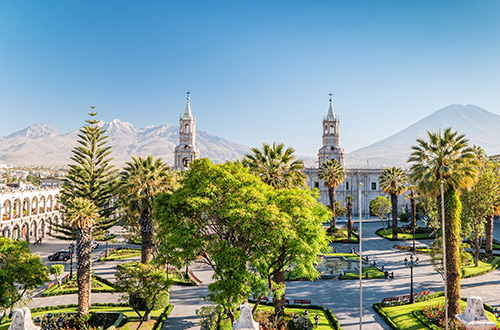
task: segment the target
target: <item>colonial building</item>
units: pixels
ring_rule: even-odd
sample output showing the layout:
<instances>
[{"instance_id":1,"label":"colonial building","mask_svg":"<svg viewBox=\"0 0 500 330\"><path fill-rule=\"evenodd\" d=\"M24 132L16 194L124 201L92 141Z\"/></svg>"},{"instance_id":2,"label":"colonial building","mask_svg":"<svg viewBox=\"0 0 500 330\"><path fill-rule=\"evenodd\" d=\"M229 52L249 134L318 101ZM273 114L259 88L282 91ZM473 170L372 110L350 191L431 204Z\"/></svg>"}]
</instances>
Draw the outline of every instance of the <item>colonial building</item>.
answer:
<instances>
[{"instance_id":1,"label":"colonial building","mask_svg":"<svg viewBox=\"0 0 500 330\"><path fill-rule=\"evenodd\" d=\"M189 168L189 163L198 158L199 158L199 151L196 145L196 118L191 112L189 92L187 92L187 102L184 113L180 118L179 145L177 145L174 151L174 169L183 171Z\"/></svg>"},{"instance_id":2,"label":"colonial building","mask_svg":"<svg viewBox=\"0 0 500 330\"><path fill-rule=\"evenodd\" d=\"M344 150L340 146L339 118L335 114L332 104L332 100L330 97L328 111L323 120L322 129L323 129L322 146L319 150L318 155L318 167L307 168L305 172L308 176L308 186L311 188L319 188L321 201L325 205L329 204L328 190L323 181L318 178L319 169L324 161L334 159L338 161L344 169ZM348 194L353 197L353 215L359 215L359 203L358 199L359 189L361 189L361 208L363 217L370 215L370 201L383 193L379 185L379 177L383 169L378 169L345 169L345 178L342 184L336 190L335 200L343 202Z\"/></svg>"}]
</instances>

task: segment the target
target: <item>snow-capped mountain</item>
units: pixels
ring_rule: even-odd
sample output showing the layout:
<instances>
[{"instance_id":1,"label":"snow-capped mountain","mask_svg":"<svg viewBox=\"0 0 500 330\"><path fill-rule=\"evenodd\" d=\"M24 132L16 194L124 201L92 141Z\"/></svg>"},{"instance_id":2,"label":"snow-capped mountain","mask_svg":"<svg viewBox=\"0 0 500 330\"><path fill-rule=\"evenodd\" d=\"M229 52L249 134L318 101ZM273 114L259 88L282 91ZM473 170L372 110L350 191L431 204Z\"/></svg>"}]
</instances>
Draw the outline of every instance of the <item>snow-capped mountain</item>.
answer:
<instances>
[{"instance_id":1,"label":"snow-capped mountain","mask_svg":"<svg viewBox=\"0 0 500 330\"><path fill-rule=\"evenodd\" d=\"M427 131L432 133L436 132L440 129L451 127L453 131L457 131L461 134L465 134L472 146L474 144L484 148L488 155L500 154L500 116L474 105L465 105L453 104L437 111L395 134L375 143L347 154L345 162L347 168L358 167L385 167L391 165L404 166L408 166L407 160L411 152L411 147L417 145L416 138L427 140Z\"/></svg>"},{"instance_id":2,"label":"snow-capped mountain","mask_svg":"<svg viewBox=\"0 0 500 330\"><path fill-rule=\"evenodd\" d=\"M36 124L14 133L6 137L0 136L0 163L15 165L66 165L70 163L71 150L76 145L78 130L63 134L44 124ZM173 165L173 151L179 140L179 127L168 124L138 128L130 123L115 119L109 122L101 122L100 125L107 130L108 140L112 148L113 162L119 166L130 160L132 156L145 156L152 155L163 158L168 164ZM247 147L224 139L203 131L198 131L196 141L201 157L208 157L215 162L223 162L227 160L234 160L249 152Z\"/></svg>"}]
</instances>

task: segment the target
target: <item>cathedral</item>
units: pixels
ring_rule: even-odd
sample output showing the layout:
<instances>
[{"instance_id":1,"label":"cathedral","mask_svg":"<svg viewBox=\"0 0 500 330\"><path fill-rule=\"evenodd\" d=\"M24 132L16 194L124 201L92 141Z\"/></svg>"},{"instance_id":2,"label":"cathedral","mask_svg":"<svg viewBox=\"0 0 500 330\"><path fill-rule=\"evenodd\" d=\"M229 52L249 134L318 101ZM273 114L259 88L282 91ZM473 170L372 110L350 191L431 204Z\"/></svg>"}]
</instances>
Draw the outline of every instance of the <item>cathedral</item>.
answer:
<instances>
[{"instance_id":1,"label":"cathedral","mask_svg":"<svg viewBox=\"0 0 500 330\"><path fill-rule=\"evenodd\" d=\"M331 94L327 114L323 119L322 126L322 145L318 153L318 167L305 168L305 172L308 177L308 186L311 188L319 188L321 201L325 205L329 204L328 190L323 181L318 178L319 169L324 161L333 159L337 160L345 169L344 154L344 151L340 144L339 118L335 114L332 103ZM370 212L370 201L383 194L379 184L379 177L383 169L369 168L364 168L348 169L345 170L345 178L342 184L336 189L336 200L344 202L346 196L350 194L353 198L353 215L358 216L359 214L358 187L361 182L361 208L363 217L369 216ZM196 118L191 111L189 92L188 93L186 106L184 112L180 118L179 145L176 146L174 153L174 169L183 171L189 169L189 163L198 158L199 158L199 151L196 145ZM402 207L405 203L400 198L399 205Z\"/></svg>"},{"instance_id":2,"label":"cathedral","mask_svg":"<svg viewBox=\"0 0 500 330\"><path fill-rule=\"evenodd\" d=\"M319 169L324 161L334 159L340 163L345 170L345 178L343 182L336 190L335 200L344 202L346 196L350 194L353 198L353 215L359 215L359 208L358 193L359 183L361 183L361 208L363 217L370 215L370 201L383 193L379 185L379 177L383 169L368 169L366 168L352 169L345 168L344 155L344 150L340 146L339 118L335 114L332 103L331 94L327 114L323 119L322 126L322 145L318 153L318 167L307 168L305 171L308 177L308 186L311 188L319 188L321 201L325 205L329 204L328 190L323 181L318 178Z\"/></svg>"}]
</instances>

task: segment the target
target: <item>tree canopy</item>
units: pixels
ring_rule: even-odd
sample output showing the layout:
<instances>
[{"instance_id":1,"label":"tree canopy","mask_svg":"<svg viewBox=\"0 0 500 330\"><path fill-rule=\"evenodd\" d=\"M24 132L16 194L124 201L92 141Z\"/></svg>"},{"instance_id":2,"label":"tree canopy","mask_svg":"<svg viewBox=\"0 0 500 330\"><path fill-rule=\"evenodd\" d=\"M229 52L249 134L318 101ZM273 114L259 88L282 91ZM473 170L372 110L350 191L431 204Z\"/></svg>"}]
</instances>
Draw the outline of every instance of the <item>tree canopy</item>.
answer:
<instances>
[{"instance_id":1,"label":"tree canopy","mask_svg":"<svg viewBox=\"0 0 500 330\"><path fill-rule=\"evenodd\" d=\"M224 307L234 322L234 310L250 293L261 294L267 293L272 285L270 277L273 272L291 263L296 264L297 270L306 276L313 277L316 273L313 267L319 253L328 249L325 231L321 228L328 211L308 191L300 189L276 189L264 183L241 165L229 162L224 164L212 164L208 159L201 159L193 162L190 169L182 180L182 186L170 195L165 194L155 200L155 216L161 224L160 231L159 257L174 262L201 256L203 261L214 269L214 282L210 284L208 297L211 301Z\"/></svg>"},{"instance_id":2,"label":"tree canopy","mask_svg":"<svg viewBox=\"0 0 500 330\"><path fill-rule=\"evenodd\" d=\"M47 272L47 268L39 256L31 254L28 243L24 241L15 241L9 238L0 237L0 310L3 314L0 320L4 317L6 312L17 304L31 299L33 291L48 280Z\"/></svg>"}]
</instances>

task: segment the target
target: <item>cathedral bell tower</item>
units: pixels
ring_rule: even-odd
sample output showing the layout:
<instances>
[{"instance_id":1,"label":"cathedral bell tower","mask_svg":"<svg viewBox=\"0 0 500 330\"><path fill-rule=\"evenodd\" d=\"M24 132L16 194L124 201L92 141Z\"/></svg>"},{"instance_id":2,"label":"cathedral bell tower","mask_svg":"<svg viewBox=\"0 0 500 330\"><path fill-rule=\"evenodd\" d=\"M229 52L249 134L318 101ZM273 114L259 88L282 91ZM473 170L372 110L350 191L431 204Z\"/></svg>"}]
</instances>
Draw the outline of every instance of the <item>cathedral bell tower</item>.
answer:
<instances>
[{"instance_id":1,"label":"cathedral bell tower","mask_svg":"<svg viewBox=\"0 0 500 330\"><path fill-rule=\"evenodd\" d=\"M174 170L180 170L184 171L189 169L189 163L198 158L199 158L199 151L195 144L196 134L196 118L192 114L190 104L190 92L187 92L187 102L185 110L179 121L180 125L179 138L179 145L176 146L174 153Z\"/></svg>"},{"instance_id":2,"label":"cathedral bell tower","mask_svg":"<svg viewBox=\"0 0 500 330\"><path fill-rule=\"evenodd\" d=\"M326 116L323 120L323 129L322 146L319 151L318 155L319 161L319 168L324 161L334 159L338 161L343 168L344 166L344 150L340 147L339 134L339 119L335 115L332 104L331 94L330 92L329 107L328 112Z\"/></svg>"}]
</instances>

